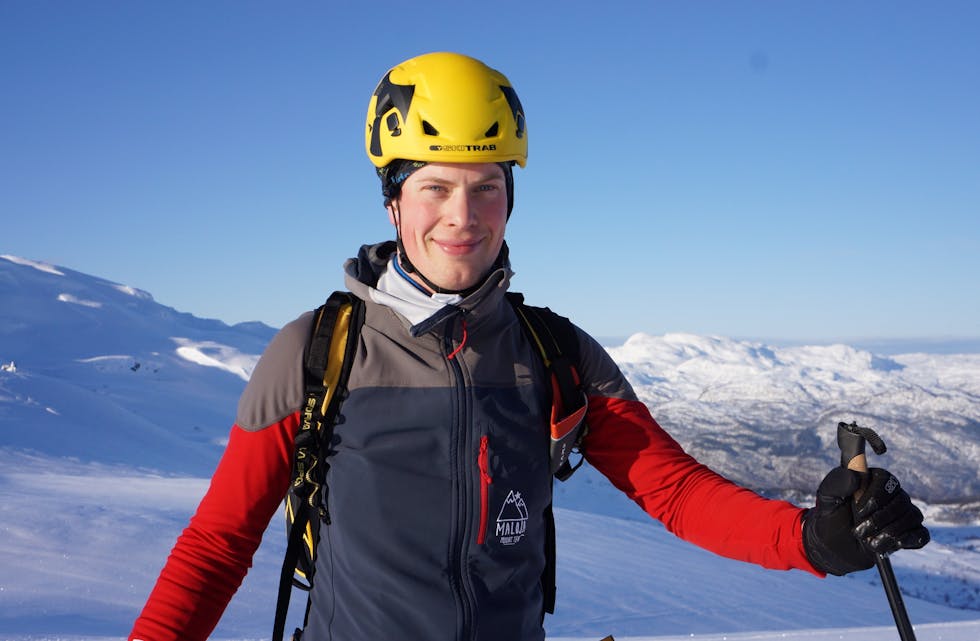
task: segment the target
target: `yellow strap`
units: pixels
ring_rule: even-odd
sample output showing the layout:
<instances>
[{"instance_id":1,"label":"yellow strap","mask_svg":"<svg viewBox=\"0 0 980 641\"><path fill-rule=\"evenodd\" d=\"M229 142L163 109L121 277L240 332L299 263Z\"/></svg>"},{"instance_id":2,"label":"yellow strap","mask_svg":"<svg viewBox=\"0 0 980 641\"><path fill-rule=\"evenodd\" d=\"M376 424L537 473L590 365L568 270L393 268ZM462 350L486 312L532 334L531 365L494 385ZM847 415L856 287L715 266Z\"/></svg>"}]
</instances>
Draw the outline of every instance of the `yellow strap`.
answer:
<instances>
[{"instance_id":1,"label":"yellow strap","mask_svg":"<svg viewBox=\"0 0 980 641\"><path fill-rule=\"evenodd\" d=\"M533 322L531 323L520 306L515 306L515 309L521 317L524 324L531 334L542 358L546 367L551 368L551 363L548 354L538 334L535 330Z\"/></svg>"},{"instance_id":2,"label":"yellow strap","mask_svg":"<svg viewBox=\"0 0 980 641\"><path fill-rule=\"evenodd\" d=\"M338 383L343 365L352 311L352 305L348 303L342 305L338 310L334 328L331 337L326 367L324 372L323 383L325 390L323 403L320 409L321 414L325 414Z\"/></svg>"}]
</instances>

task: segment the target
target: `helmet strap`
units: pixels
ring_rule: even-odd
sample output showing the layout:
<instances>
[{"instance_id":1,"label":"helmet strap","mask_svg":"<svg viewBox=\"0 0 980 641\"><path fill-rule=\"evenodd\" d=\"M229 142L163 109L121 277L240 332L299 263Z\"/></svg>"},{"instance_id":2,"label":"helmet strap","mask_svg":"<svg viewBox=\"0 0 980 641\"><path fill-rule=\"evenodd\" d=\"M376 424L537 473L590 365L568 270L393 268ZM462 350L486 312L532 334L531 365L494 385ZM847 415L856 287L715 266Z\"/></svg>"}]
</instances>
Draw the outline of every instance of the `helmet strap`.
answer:
<instances>
[{"instance_id":1,"label":"helmet strap","mask_svg":"<svg viewBox=\"0 0 980 641\"><path fill-rule=\"evenodd\" d=\"M497 163L503 171L505 180L505 187L507 198L507 218L509 221L514 205L514 184L513 169L514 161Z\"/></svg>"}]
</instances>

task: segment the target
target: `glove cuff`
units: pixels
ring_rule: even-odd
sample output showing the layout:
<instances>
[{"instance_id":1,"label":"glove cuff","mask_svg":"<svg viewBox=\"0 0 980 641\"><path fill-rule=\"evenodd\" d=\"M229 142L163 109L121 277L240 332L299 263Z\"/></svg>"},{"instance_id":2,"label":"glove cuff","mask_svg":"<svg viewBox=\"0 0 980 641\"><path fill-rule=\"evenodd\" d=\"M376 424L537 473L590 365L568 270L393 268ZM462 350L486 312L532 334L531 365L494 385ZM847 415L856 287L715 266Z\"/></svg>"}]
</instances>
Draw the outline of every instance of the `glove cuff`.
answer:
<instances>
[{"instance_id":1,"label":"glove cuff","mask_svg":"<svg viewBox=\"0 0 980 641\"><path fill-rule=\"evenodd\" d=\"M836 557L823 542L817 533L811 508L806 510L803 515L803 547L808 560L815 569L822 573L837 576L844 576L849 571L840 569L832 560Z\"/></svg>"}]
</instances>

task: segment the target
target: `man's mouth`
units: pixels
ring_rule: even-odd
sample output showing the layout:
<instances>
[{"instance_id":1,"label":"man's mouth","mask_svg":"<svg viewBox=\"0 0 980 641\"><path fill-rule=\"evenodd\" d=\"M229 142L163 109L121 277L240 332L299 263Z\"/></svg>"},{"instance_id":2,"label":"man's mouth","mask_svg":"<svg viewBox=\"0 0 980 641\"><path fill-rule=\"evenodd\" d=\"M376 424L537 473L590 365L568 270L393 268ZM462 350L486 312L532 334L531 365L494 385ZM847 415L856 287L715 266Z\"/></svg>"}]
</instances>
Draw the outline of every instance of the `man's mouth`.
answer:
<instances>
[{"instance_id":1,"label":"man's mouth","mask_svg":"<svg viewBox=\"0 0 980 641\"><path fill-rule=\"evenodd\" d=\"M456 256L460 256L468 254L475 250L480 245L480 239L475 240L461 241L457 240L451 241L441 241L437 240L433 242L444 252L450 255Z\"/></svg>"}]
</instances>

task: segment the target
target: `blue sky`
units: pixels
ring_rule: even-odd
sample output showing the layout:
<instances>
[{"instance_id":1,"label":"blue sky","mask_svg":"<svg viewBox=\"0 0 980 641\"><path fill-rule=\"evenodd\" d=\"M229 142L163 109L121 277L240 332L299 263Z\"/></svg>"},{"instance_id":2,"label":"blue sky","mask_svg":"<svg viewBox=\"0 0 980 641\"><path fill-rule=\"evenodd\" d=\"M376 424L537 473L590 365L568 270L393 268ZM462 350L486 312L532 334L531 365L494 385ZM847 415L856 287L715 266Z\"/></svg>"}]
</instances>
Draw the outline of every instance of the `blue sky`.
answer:
<instances>
[{"instance_id":1,"label":"blue sky","mask_svg":"<svg viewBox=\"0 0 980 641\"><path fill-rule=\"evenodd\" d=\"M980 5L972 2L472 2L0 2L0 252L47 261L149 290L159 302L202 316L282 325L342 285L340 264L362 244L392 237L371 165L363 152L363 129L368 97L388 67L426 51L453 50L476 56L509 75L527 111L530 149L528 168L517 171L517 202L508 232L518 288L534 303L547 304L598 336L677 332L792 340L980 336Z\"/></svg>"}]
</instances>

